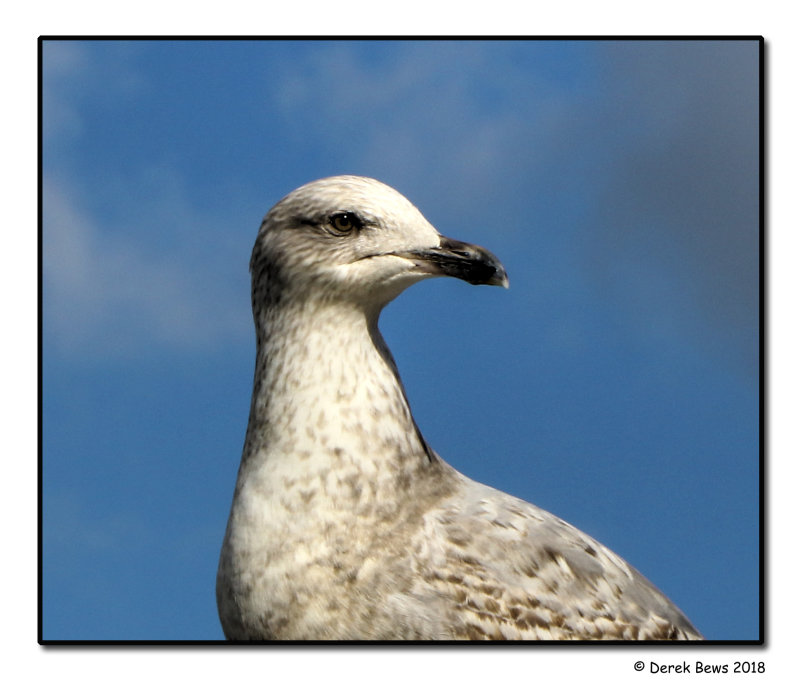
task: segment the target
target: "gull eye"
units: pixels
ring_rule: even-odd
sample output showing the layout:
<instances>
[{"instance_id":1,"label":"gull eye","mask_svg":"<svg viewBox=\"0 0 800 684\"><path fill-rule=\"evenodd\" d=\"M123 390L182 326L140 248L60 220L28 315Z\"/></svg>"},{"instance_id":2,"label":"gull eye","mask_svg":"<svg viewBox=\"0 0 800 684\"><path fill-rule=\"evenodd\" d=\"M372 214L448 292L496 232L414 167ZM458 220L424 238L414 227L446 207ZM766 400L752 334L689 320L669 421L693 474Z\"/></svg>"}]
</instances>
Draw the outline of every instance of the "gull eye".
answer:
<instances>
[{"instance_id":1,"label":"gull eye","mask_svg":"<svg viewBox=\"0 0 800 684\"><path fill-rule=\"evenodd\" d=\"M361 227L361 222L357 215L351 212L339 212L330 216L329 222L336 232L342 234L346 234L352 232L353 230Z\"/></svg>"}]
</instances>

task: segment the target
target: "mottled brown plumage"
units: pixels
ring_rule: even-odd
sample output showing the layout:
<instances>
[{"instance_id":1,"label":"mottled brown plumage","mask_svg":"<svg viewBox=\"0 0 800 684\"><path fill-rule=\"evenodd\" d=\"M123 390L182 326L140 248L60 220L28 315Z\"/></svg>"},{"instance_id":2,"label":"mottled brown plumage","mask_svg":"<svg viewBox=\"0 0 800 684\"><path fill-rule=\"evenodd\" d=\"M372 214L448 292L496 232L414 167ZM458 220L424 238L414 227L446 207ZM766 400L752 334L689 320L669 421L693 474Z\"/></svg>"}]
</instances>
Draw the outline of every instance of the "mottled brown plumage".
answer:
<instances>
[{"instance_id":1,"label":"mottled brown plumage","mask_svg":"<svg viewBox=\"0 0 800 684\"><path fill-rule=\"evenodd\" d=\"M377 328L381 308L410 284L426 277L449 275L474 283L508 285L501 263L485 249L443 238L402 195L375 180L346 176L316 181L289 194L267 214L256 240L251 263L257 354L250 420L218 571L217 602L225 636L233 640L304 639L694 639L701 638L683 614L639 573L602 545L544 510L466 478L444 462L423 439L413 419L394 361Z\"/></svg>"}]
</instances>

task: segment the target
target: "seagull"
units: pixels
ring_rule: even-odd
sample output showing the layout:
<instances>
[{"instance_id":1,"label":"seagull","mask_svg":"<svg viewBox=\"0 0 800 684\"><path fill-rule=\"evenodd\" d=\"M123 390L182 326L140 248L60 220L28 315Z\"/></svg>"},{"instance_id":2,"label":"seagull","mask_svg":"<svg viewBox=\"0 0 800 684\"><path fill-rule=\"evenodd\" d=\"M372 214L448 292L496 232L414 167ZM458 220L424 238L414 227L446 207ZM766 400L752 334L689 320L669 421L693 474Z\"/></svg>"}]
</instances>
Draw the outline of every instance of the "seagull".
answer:
<instances>
[{"instance_id":1,"label":"seagull","mask_svg":"<svg viewBox=\"0 0 800 684\"><path fill-rule=\"evenodd\" d=\"M337 176L314 181L289 193L266 214L258 233L250 264L257 347L249 422L218 568L216 591L219 616L226 639L240 641L293 640L693 640L703 638L681 611L635 569L602 544L547 511L466 477L445 462L427 443L414 419L395 362L377 326L381 310L407 287L423 279L447 275L470 283L508 287L507 273L497 257L484 248L442 236L404 195L377 180L356 176Z\"/></svg>"}]
</instances>

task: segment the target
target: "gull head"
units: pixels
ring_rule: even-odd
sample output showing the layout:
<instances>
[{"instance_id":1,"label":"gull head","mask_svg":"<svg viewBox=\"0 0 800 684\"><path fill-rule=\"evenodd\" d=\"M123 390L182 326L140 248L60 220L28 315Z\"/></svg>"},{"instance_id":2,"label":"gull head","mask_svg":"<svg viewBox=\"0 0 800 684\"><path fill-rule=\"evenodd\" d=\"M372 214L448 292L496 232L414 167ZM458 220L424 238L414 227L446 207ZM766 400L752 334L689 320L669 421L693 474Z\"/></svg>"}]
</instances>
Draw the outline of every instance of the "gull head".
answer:
<instances>
[{"instance_id":1,"label":"gull head","mask_svg":"<svg viewBox=\"0 0 800 684\"><path fill-rule=\"evenodd\" d=\"M278 202L266 215L261 225L251 259L254 305L258 299L280 301L314 298L330 301L345 301L378 311L407 287L424 278L450 276L475 284L508 286L508 278L500 261L485 248L443 237L410 201L394 189L374 179L355 176L337 176L314 181L295 190Z\"/></svg>"}]
</instances>

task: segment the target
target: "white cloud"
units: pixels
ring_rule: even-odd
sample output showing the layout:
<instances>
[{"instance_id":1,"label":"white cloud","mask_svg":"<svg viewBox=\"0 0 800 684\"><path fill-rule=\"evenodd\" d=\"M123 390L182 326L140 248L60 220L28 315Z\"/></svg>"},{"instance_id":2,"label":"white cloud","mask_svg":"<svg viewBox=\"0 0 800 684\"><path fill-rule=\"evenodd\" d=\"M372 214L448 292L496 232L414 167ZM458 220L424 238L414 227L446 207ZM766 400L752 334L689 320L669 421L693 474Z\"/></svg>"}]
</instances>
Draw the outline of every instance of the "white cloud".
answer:
<instances>
[{"instance_id":1,"label":"white cloud","mask_svg":"<svg viewBox=\"0 0 800 684\"><path fill-rule=\"evenodd\" d=\"M537 165L536 147L546 143L564 105L563 95L530 70L517 67L508 50L499 43L461 43L416 41L396 44L396 48L377 62L365 58L363 43L321 43L304 52L294 62L273 76L277 79L276 102L285 115L287 128L304 144L308 139L334 153L346 171L375 175L424 201L433 197L449 216L458 211L468 215L481 198L503 192L509 176L519 176L519 168L508 169L508 163L529 169Z\"/></svg>"},{"instance_id":2,"label":"white cloud","mask_svg":"<svg viewBox=\"0 0 800 684\"><path fill-rule=\"evenodd\" d=\"M68 140L77 137L82 131L82 122L73 98L70 95L70 85L86 73L89 65L85 52L79 43L71 42L49 41L43 44L42 76L43 136L45 140Z\"/></svg>"},{"instance_id":3,"label":"white cloud","mask_svg":"<svg viewBox=\"0 0 800 684\"><path fill-rule=\"evenodd\" d=\"M46 143L52 145L70 144L86 132L80 112L80 104L84 97L100 92L106 98L129 98L146 90L148 82L135 67L134 59L142 48L132 41L119 41L111 43L109 49L114 58L100 62L92 59L85 43L71 40L48 40L43 42L42 55L42 111L43 138Z\"/></svg>"},{"instance_id":4,"label":"white cloud","mask_svg":"<svg viewBox=\"0 0 800 684\"><path fill-rule=\"evenodd\" d=\"M141 355L149 349L209 350L222 341L250 334L246 284L246 250L240 260L229 255L216 218L202 215L187 199L180 174L165 165L154 162L147 168L120 171L115 177L104 177L87 188L86 175L76 171L73 151L87 133L80 102L95 91L123 97L146 89L146 80L135 70L131 58L136 51L123 42L116 44L115 59L101 63L91 60L85 46L78 42L49 41L44 44L43 75L43 106L44 164L42 188L43 339L46 348L76 358L84 354L96 358ZM135 204L135 217L128 209Z\"/></svg>"},{"instance_id":5,"label":"white cloud","mask_svg":"<svg viewBox=\"0 0 800 684\"><path fill-rule=\"evenodd\" d=\"M59 351L71 354L79 352L102 356L139 354L150 345L196 351L208 350L221 341L249 333L246 293L234 293L232 283L219 273L220 265L190 259L198 251L190 246L159 251L156 244L136 241L134 232L98 226L98 220L81 206L77 194L68 183L46 175L43 182L43 325L45 344L54 344ZM175 199L167 213L185 219L192 209ZM203 217L195 217L194 226L203 226ZM161 220L167 230L169 218L165 214Z\"/></svg>"}]
</instances>

